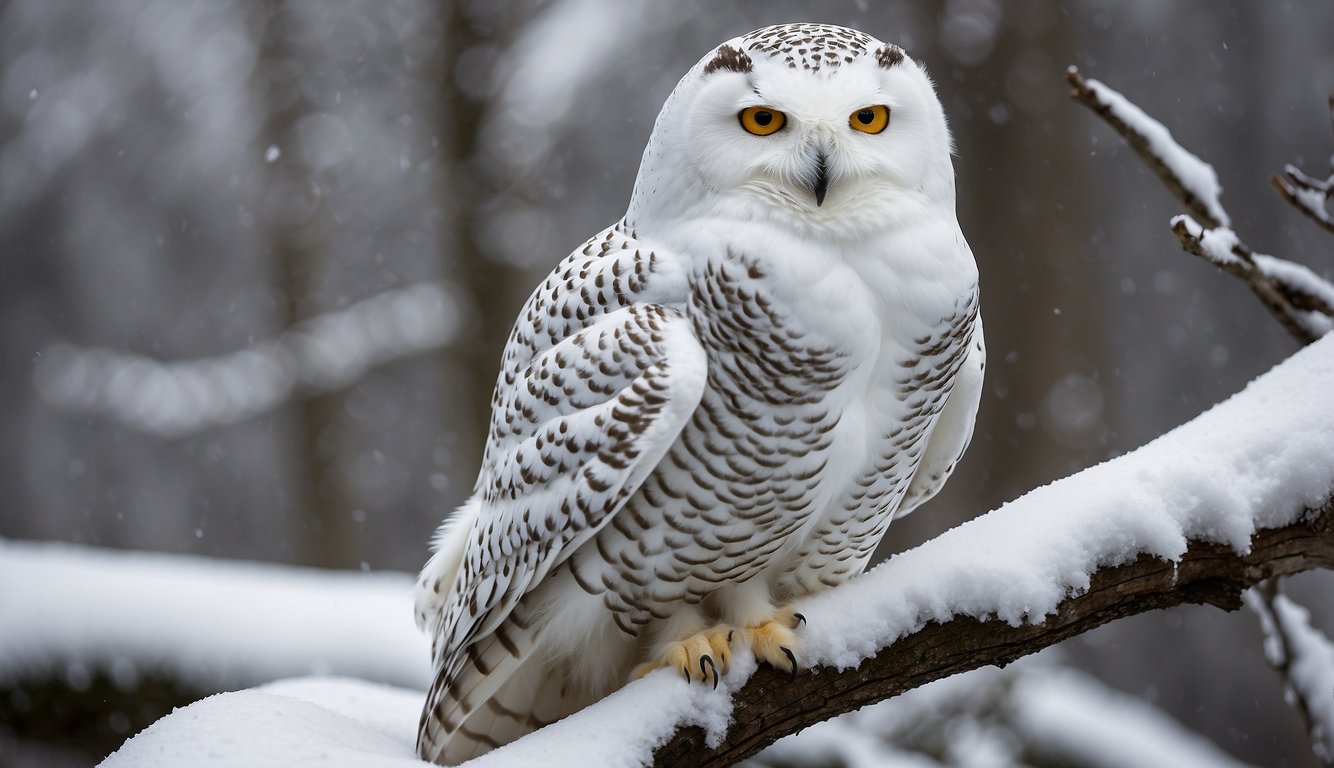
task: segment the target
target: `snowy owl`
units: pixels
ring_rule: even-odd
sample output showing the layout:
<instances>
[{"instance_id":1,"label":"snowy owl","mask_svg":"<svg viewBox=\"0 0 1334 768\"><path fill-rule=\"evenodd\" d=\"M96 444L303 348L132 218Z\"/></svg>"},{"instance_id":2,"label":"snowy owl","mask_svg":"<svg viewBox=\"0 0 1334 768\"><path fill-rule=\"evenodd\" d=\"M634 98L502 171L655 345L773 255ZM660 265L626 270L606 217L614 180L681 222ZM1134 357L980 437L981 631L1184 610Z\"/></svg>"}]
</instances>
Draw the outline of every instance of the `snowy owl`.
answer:
<instances>
[{"instance_id":1,"label":"snowy owl","mask_svg":"<svg viewBox=\"0 0 1334 768\"><path fill-rule=\"evenodd\" d=\"M474 494L440 529L416 590L417 621L433 638L434 677L419 725L420 756L444 764L461 762L569 714L637 676L664 666L696 683L715 685L737 651L794 673L801 658L801 617L789 606L797 598L847 581L863 570L890 523L935 495L971 439L985 364L977 269L956 219L951 143L942 107L924 70L898 47L848 28L816 24L766 27L719 45L688 71L660 110L624 217L563 260L526 303L507 342L492 405L489 436Z\"/></svg>"}]
</instances>

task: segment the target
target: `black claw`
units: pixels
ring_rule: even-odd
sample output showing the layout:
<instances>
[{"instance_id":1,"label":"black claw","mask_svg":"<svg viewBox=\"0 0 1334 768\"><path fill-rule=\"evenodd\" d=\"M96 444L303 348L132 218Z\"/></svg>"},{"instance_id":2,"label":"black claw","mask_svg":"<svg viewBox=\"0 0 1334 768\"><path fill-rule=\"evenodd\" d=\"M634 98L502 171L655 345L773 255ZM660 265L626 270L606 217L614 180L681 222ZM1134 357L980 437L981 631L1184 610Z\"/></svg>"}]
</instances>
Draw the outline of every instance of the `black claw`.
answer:
<instances>
[{"instance_id":1,"label":"black claw","mask_svg":"<svg viewBox=\"0 0 1334 768\"><path fill-rule=\"evenodd\" d=\"M780 646L780 650L787 656L791 664L790 674L793 679L795 679L797 672L797 664L794 653L789 648Z\"/></svg>"},{"instance_id":2,"label":"black claw","mask_svg":"<svg viewBox=\"0 0 1334 768\"><path fill-rule=\"evenodd\" d=\"M700 659L700 663L701 673L704 681L708 681L708 675L705 669L706 662L709 668L713 671L713 688L716 690L719 680L719 674L714 662L709 655L703 655Z\"/></svg>"},{"instance_id":3,"label":"black claw","mask_svg":"<svg viewBox=\"0 0 1334 768\"><path fill-rule=\"evenodd\" d=\"M733 634L734 630L729 630L728 636L727 637L727 641L730 645L733 639Z\"/></svg>"},{"instance_id":4,"label":"black claw","mask_svg":"<svg viewBox=\"0 0 1334 768\"><path fill-rule=\"evenodd\" d=\"M688 667L683 665L683 673L685 678L688 683L691 682L691 679Z\"/></svg>"},{"instance_id":5,"label":"black claw","mask_svg":"<svg viewBox=\"0 0 1334 768\"><path fill-rule=\"evenodd\" d=\"M798 622L797 626L800 626L806 623L806 619L803 614L799 613L794 613L793 616Z\"/></svg>"}]
</instances>

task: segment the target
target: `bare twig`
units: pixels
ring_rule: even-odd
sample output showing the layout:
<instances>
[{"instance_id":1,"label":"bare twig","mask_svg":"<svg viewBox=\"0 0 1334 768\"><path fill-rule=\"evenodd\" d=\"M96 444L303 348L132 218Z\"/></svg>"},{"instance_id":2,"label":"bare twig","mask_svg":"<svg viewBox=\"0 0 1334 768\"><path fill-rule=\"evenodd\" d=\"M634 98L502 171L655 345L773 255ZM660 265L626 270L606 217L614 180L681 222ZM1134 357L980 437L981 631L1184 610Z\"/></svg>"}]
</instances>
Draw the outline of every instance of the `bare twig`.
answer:
<instances>
[{"instance_id":1,"label":"bare twig","mask_svg":"<svg viewBox=\"0 0 1334 768\"><path fill-rule=\"evenodd\" d=\"M1088 591L1068 599L1041 624L1014 626L1000 620L980 621L962 616L944 624L931 624L889 646L857 668L839 672L825 669L800 672L795 679L770 667L761 667L734 698L733 721L720 748L710 751L700 728L686 728L655 752L655 765L676 768L732 765L782 737L810 725L961 672L992 665L1001 666L1115 619L1185 603L1209 604L1233 611L1241 606L1241 592L1264 579L1316 568L1334 569L1334 497L1296 525L1258 532L1247 555L1239 555L1227 546L1194 542L1177 564L1145 555L1130 564L1102 569L1093 575Z\"/></svg>"}]
</instances>

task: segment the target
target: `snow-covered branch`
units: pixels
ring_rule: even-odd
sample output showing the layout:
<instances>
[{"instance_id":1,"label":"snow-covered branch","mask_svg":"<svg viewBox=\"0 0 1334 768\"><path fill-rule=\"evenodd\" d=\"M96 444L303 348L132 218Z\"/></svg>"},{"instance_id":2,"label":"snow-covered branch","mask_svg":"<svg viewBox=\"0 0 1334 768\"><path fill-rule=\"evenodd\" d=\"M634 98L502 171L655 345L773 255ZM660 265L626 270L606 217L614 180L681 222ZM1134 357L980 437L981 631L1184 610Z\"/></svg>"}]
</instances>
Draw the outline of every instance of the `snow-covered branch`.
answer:
<instances>
[{"instance_id":1,"label":"snow-covered branch","mask_svg":"<svg viewBox=\"0 0 1334 768\"><path fill-rule=\"evenodd\" d=\"M272 338L227 355L195 360L164 362L143 356L102 349L58 345L45 350L37 362L35 376L39 394L52 405L75 412L107 414L133 430L174 438L213 426L233 423L276 408L298 391L321 392L337 390L355 381L372 367L443 346L455 336L461 323L456 300L444 285L426 282L379 294L342 309L312 318Z\"/></svg>"},{"instance_id":2,"label":"snow-covered branch","mask_svg":"<svg viewBox=\"0 0 1334 768\"><path fill-rule=\"evenodd\" d=\"M1188 215L1182 214L1171 219L1172 230L1186 251L1202 258L1245 282L1271 313L1293 336L1303 343L1308 343L1328 333L1334 325L1334 286L1303 265L1252 251L1232 230L1226 227L1207 229Z\"/></svg>"},{"instance_id":3,"label":"snow-covered branch","mask_svg":"<svg viewBox=\"0 0 1334 768\"><path fill-rule=\"evenodd\" d=\"M1334 569L1334 500L1329 499L1323 509L1294 525L1259 532L1247 554L1239 555L1228 546L1191 541L1186 552L1174 562L1143 554L1132 563L1096 570L1086 590L1064 601L1040 623L1016 625L999 618L981 620L966 615L941 623L933 622L882 650L855 669L836 672L822 669L799 675L795 681L773 668L762 668L734 698L733 721L716 749L709 749L710 737L701 727L684 730L654 754L656 766L727 766L767 745L780 736L952 675L990 665L1002 666L1118 618L1186 603L1211 604L1231 611L1239 607L1241 592L1262 580L1315 568Z\"/></svg>"},{"instance_id":4,"label":"snow-covered branch","mask_svg":"<svg viewBox=\"0 0 1334 768\"><path fill-rule=\"evenodd\" d=\"M1287 165L1283 175L1276 174L1271 178L1271 182L1282 197L1299 211L1310 218L1330 233L1334 233L1334 221L1327 208L1328 201L1334 196L1334 173L1323 180L1313 179L1292 165Z\"/></svg>"},{"instance_id":5,"label":"snow-covered branch","mask_svg":"<svg viewBox=\"0 0 1334 768\"><path fill-rule=\"evenodd\" d=\"M768 744L774 737L955 673L990 664L1003 664L1119 617L1186 602L1238 608L1242 591L1263 579L1312 568L1334 568L1334 415L1329 393L1334 390L1334 339L1327 338L1304 349L1227 402L1136 451L1033 492L888 561L863 578L809 600L798 608L808 618L807 657L816 670L791 681L776 671L762 668L735 697L732 721L725 733L688 729L655 753L659 766L727 765Z\"/></svg>"},{"instance_id":6,"label":"snow-covered branch","mask_svg":"<svg viewBox=\"0 0 1334 768\"><path fill-rule=\"evenodd\" d=\"M1164 183L1189 214L1172 218L1172 228L1185 250L1204 259L1244 281L1277 320L1301 343L1309 343L1334 329L1334 284L1296 262L1253 252L1230 227L1230 218L1221 202L1221 187L1213 167L1179 145L1165 126L1147 115L1126 97L1097 80L1083 78L1073 66L1066 72L1072 98L1090 109L1119 133ZM1313 191L1293 192L1297 207L1320 220L1309 206L1314 204ZM1289 177L1298 190L1313 189L1319 184L1289 167ZM1281 193L1291 186L1276 178ZM1324 214L1324 198L1320 200L1319 213ZM1327 186L1320 194L1328 194Z\"/></svg>"},{"instance_id":7,"label":"snow-covered branch","mask_svg":"<svg viewBox=\"0 0 1334 768\"><path fill-rule=\"evenodd\" d=\"M1123 95L1095 79L1085 80L1073 66L1067 70L1067 80L1072 87L1072 97L1092 110L1123 137L1193 217L1210 228L1230 226L1230 219L1221 203L1222 189L1215 171L1211 165L1183 148L1164 125L1148 115Z\"/></svg>"},{"instance_id":8,"label":"snow-covered branch","mask_svg":"<svg viewBox=\"0 0 1334 768\"><path fill-rule=\"evenodd\" d=\"M1136 451L1046 486L885 562L862 577L801 602L803 670L793 679L740 654L716 691L662 670L632 683L591 707L469 763L476 768L528 765L729 765L802 727L964 670L1003 664L1117 618L1188 601L1239 608L1241 591L1263 579L1313 568L1334 568L1334 381L1334 336L1306 347L1224 403ZM172 714L129 742L107 765L273 765L276 743L294 755L320 753L325 764L415 765L411 721L421 694L401 694L398 720L379 712L356 717L367 736L352 727L347 710L353 691L322 694L305 685L300 695L279 700L267 688L213 697ZM329 715L313 716L312 690ZM293 717L274 717L284 707L293 707Z\"/></svg>"},{"instance_id":9,"label":"snow-covered branch","mask_svg":"<svg viewBox=\"0 0 1334 768\"><path fill-rule=\"evenodd\" d=\"M1281 197L1300 212L1310 218L1328 232L1334 233L1334 217L1331 217L1328 207L1328 202L1334 195L1334 172L1322 180L1308 176L1295 166L1286 165L1283 174L1276 174L1271 178L1271 182ZM1330 95L1328 103L1332 128L1334 128L1334 95ZM1330 164L1334 167L1334 158Z\"/></svg>"},{"instance_id":10,"label":"snow-covered branch","mask_svg":"<svg viewBox=\"0 0 1334 768\"><path fill-rule=\"evenodd\" d=\"M1248 591L1244 596L1246 603L1261 618L1261 626L1266 638L1265 649L1267 659L1283 677L1289 702L1298 709L1307 727L1313 750L1326 765L1334 765L1334 645L1323 633L1311 626L1309 612L1279 593L1277 581L1266 581Z\"/></svg>"}]
</instances>

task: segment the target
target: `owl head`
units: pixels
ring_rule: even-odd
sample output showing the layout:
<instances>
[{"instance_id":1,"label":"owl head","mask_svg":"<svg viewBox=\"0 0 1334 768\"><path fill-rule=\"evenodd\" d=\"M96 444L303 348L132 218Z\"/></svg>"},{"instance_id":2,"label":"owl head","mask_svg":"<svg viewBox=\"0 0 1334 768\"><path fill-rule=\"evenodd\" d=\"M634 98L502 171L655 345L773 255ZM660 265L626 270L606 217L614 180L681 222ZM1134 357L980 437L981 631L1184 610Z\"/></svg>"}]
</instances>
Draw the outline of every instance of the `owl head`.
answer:
<instances>
[{"instance_id":1,"label":"owl head","mask_svg":"<svg viewBox=\"0 0 1334 768\"><path fill-rule=\"evenodd\" d=\"M851 28L804 23L766 27L727 41L702 58L681 81L661 111L644 156L631 205L632 221L682 220L720 212L746 219L767 218L806 228L861 229L905 217L925 205L945 205L953 212L954 190L950 137L941 105L924 70L899 48Z\"/></svg>"}]
</instances>

